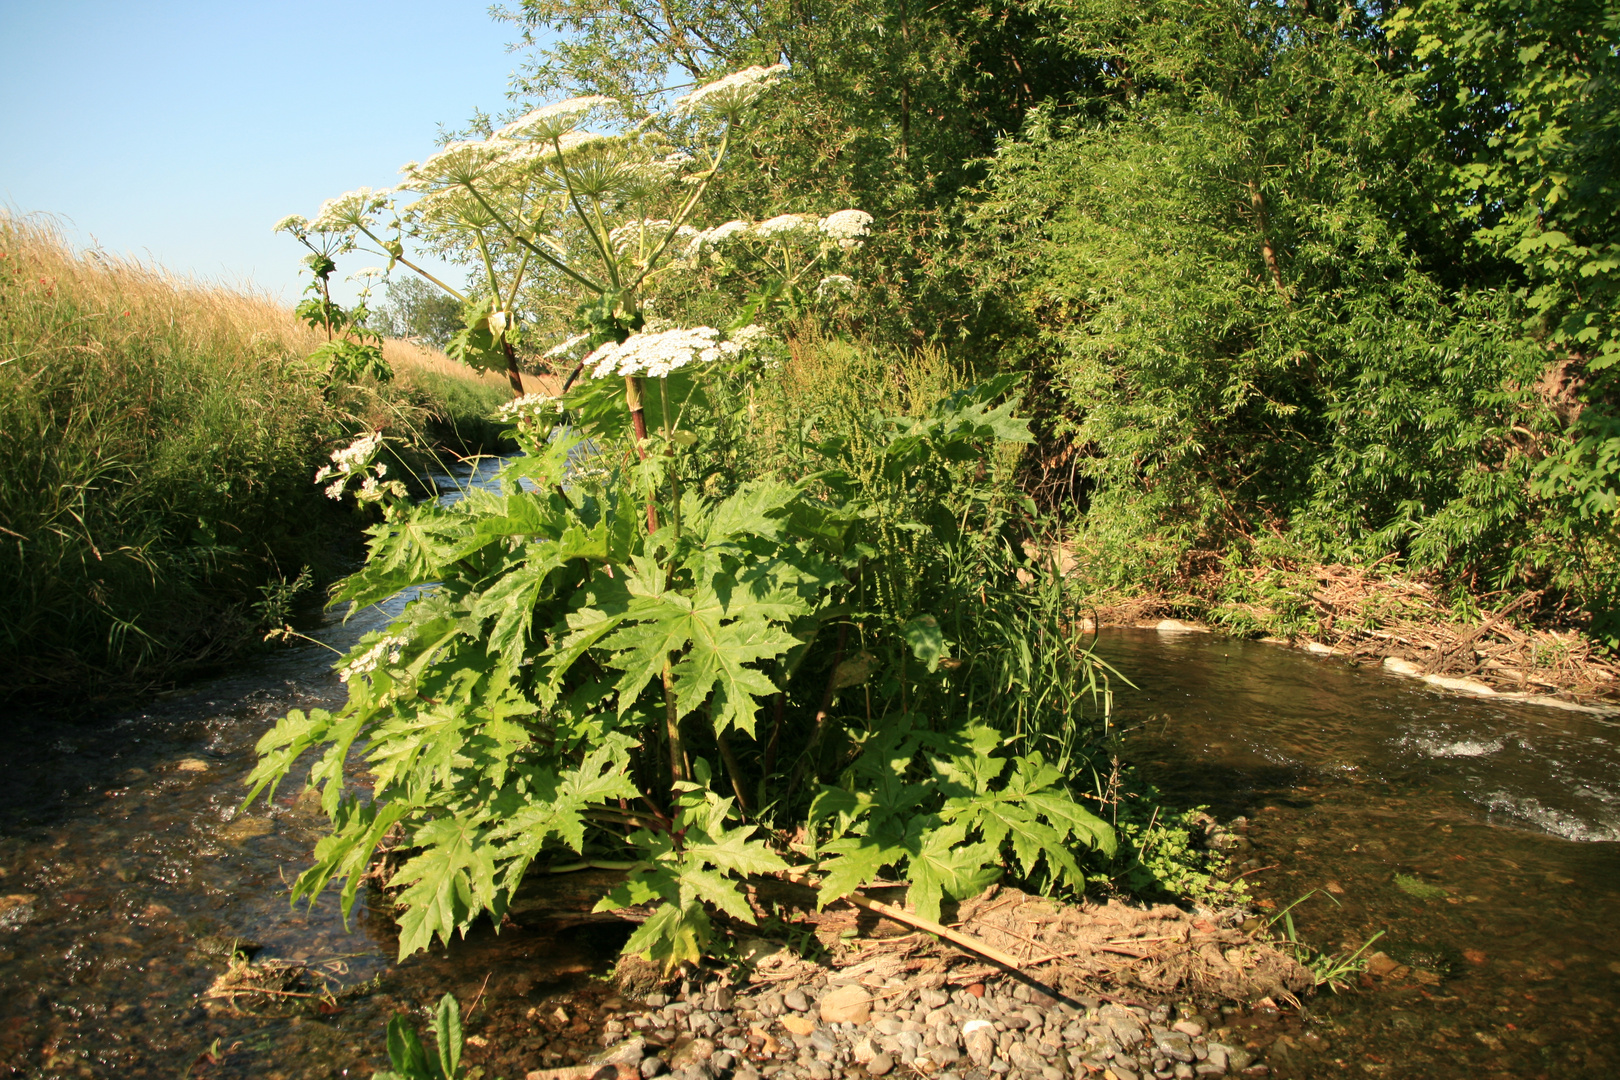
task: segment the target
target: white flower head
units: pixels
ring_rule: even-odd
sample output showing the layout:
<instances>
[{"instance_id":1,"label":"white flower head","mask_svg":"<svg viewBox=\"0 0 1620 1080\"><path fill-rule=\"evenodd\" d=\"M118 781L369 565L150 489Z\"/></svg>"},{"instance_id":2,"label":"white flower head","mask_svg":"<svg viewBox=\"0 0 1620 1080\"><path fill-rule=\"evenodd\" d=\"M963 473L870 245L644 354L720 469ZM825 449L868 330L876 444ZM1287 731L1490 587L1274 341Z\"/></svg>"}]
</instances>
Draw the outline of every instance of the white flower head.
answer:
<instances>
[{"instance_id":1,"label":"white flower head","mask_svg":"<svg viewBox=\"0 0 1620 1080\"><path fill-rule=\"evenodd\" d=\"M295 235L306 230L309 224L308 219L299 214L290 214L279 220L273 227L273 232L277 233L286 231Z\"/></svg>"},{"instance_id":2,"label":"white flower head","mask_svg":"<svg viewBox=\"0 0 1620 1080\"><path fill-rule=\"evenodd\" d=\"M343 232L371 225L374 215L388 205L391 189L372 189L363 187L325 201L320 208L315 218L307 223L306 228L313 232Z\"/></svg>"},{"instance_id":3,"label":"white flower head","mask_svg":"<svg viewBox=\"0 0 1620 1080\"><path fill-rule=\"evenodd\" d=\"M503 139L525 139L549 142L573 130L594 110L615 104L613 99L602 95L590 95L553 103L532 111L500 129L495 135Z\"/></svg>"},{"instance_id":4,"label":"white flower head","mask_svg":"<svg viewBox=\"0 0 1620 1080\"><path fill-rule=\"evenodd\" d=\"M584 359L596 379L615 375L662 378L695 362L709 362L720 358L721 352L716 342L720 332L709 326L633 334L622 343L606 343Z\"/></svg>"},{"instance_id":5,"label":"white flower head","mask_svg":"<svg viewBox=\"0 0 1620 1080\"><path fill-rule=\"evenodd\" d=\"M377 267L366 267L348 276L348 280L369 282L379 278L386 277L387 273L385 269Z\"/></svg>"},{"instance_id":6,"label":"white flower head","mask_svg":"<svg viewBox=\"0 0 1620 1080\"><path fill-rule=\"evenodd\" d=\"M781 79L788 69L786 64L777 64L769 67L754 66L740 70L703 86L680 98L675 102L674 109L677 113L694 116L704 114L732 116L754 102Z\"/></svg>"},{"instance_id":7,"label":"white flower head","mask_svg":"<svg viewBox=\"0 0 1620 1080\"><path fill-rule=\"evenodd\" d=\"M542 355L546 359L578 359L582 351L582 347L591 339L588 333L573 336L548 350Z\"/></svg>"},{"instance_id":8,"label":"white flower head","mask_svg":"<svg viewBox=\"0 0 1620 1080\"><path fill-rule=\"evenodd\" d=\"M346 683L355 675L372 673L385 659L388 664L397 664L401 657L403 648L409 644L409 638L389 634L372 644L365 652L342 666L339 672L340 682Z\"/></svg>"},{"instance_id":9,"label":"white flower head","mask_svg":"<svg viewBox=\"0 0 1620 1080\"><path fill-rule=\"evenodd\" d=\"M383 436L380 431L355 438L349 446L332 452L331 459L341 472L352 473L364 468L383 444Z\"/></svg>"},{"instance_id":10,"label":"white flower head","mask_svg":"<svg viewBox=\"0 0 1620 1080\"><path fill-rule=\"evenodd\" d=\"M765 342L776 339L774 333L766 327L754 324L730 332L728 336L728 343L736 346L740 349L747 349L755 347Z\"/></svg>"},{"instance_id":11,"label":"white flower head","mask_svg":"<svg viewBox=\"0 0 1620 1080\"><path fill-rule=\"evenodd\" d=\"M787 235L798 232L814 233L818 226L815 218L808 215L790 213L776 216L752 227L754 235L767 238L780 235Z\"/></svg>"},{"instance_id":12,"label":"white flower head","mask_svg":"<svg viewBox=\"0 0 1620 1080\"><path fill-rule=\"evenodd\" d=\"M832 274L824 277L819 281L816 290L816 297L821 300L831 296L843 296L852 295L856 289L854 280L846 274Z\"/></svg>"},{"instance_id":13,"label":"white flower head","mask_svg":"<svg viewBox=\"0 0 1620 1080\"><path fill-rule=\"evenodd\" d=\"M743 220L732 220L696 234L688 245L685 254L687 258L699 255L701 251L722 245L739 236L746 236L753 230L753 223Z\"/></svg>"},{"instance_id":14,"label":"white flower head","mask_svg":"<svg viewBox=\"0 0 1620 1080\"><path fill-rule=\"evenodd\" d=\"M664 219L638 219L626 222L614 228L609 235L610 243L616 252L622 253L638 243L656 244L669 229L672 222Z\"/></svg>"},{"instance_id":15,"label":"white flower head","mask_svg":"<svg viewBox=\"0 0 1620 1080\"><path fill-rule=\"evenodd\" d=\"M504 403L497 409L495 415L500 420L522 426L534 425L546 420L554 423L562 410L560 399L551 395L536 393L530 393Z\"/></svg>"},{"instance_id":16,"label":"white flower head","mask_svg":"<svg viewBox=\"0 0 1620 1080\"><path fill-rule=\"evenodd\" d=\"M846 209L829 215L819 222L820 231L846 249L858 244L859 240L869 234L873 219L871 215L857 209Z\"/></svg>"},{"instance_id":17,"label":"white flower head","mask_svg":"<svg viewBox=\"0 0 1620 1080\"><path fill-rule=\"evenodd\" d=\"M493 138L487 140L453 142L418 165L409 165L401 170L415 190L438 185L463 185L472 183L502 161L516 146L509 139Z\"/></svg>"}]
</instances>

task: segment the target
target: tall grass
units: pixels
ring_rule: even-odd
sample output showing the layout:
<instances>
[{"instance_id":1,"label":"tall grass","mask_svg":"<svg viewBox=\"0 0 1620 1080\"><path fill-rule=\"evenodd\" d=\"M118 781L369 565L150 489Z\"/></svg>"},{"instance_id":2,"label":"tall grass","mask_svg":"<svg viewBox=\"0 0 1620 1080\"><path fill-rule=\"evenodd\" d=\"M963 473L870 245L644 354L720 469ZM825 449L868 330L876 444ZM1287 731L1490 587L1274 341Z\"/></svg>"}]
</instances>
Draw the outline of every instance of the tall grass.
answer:
<instances>
[{"instance_id":1,"label":"tall grass","mask_svg":"<svg viewBox=\"0 0 1620 1080\"><path fill-rule=\"evenodd\" d=\"M909 592L921 609L937 614L961 661L951 678L958 695L941 702L946 714L960 711L1013 737L1022 753L1038 750L1067 773L1082 774L1109 736L1110 685L1121 676L1093 654L1077 598L1046 551L1048 522L1041 520L1015 487L1024 448L1003 443L991 458L928 491L916 477L881 499L907 521L892 537L908 550ZM876 449L868 430L874 416L921 418L944 399L977 381L973 372L936 348L895 349L821 333L802 324L787 342L787 360L769 373L750 409L743 453L754 455L745 468L799 477L828 463L806 447L827 439L851 448L855 472L872 466L863 459ZM882 551L891 561L901 552Z\"/></svg>"},{"instance_id":2,"label":"tall grass","mask_svg":"<svg viewBox=\"0 0 1620 1080\"><path fill-rule=\"evenodd\" d=\"M422 414L393 389L332 392L304 358L319 339L274 301L173 277L160 270L95 252L75 253L48 221L0 215L0 659L8 671L0 695L66 688L81 690L163 681L187 666L228 655L255 636L253 606L276 581L296 579L305 565L331 563L352 522L312 484L312 471L336 443L361 427L417 432ZM442 389L417 391L423 407L446 409Z\"/></svg>"}]
</instances>

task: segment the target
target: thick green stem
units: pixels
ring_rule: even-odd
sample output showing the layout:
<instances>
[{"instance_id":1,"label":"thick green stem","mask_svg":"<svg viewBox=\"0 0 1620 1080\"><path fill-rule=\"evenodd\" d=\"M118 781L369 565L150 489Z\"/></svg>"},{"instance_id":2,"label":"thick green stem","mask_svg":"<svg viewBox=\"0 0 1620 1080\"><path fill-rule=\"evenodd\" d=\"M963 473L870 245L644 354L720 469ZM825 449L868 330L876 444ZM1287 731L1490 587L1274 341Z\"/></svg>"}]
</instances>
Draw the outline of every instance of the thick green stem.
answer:
<instances>
[{"instance_id":1,"label":"thick green stem","mask_svg":"<svg viewBox=\"0 0 1620 1080\"><path fill-rule=\"evenodd\" d=\"M684 746L679 728L677 701L673 686L672 671L670 663L666 660L662 675L663 689L666 708L666 735L669 751L672 782L684 782L690 778L686 765Z\"/></svg>"},{"instance_id":2,"label":"thick green stem","mask_svg":"<svg viewBox=\"0 0 1620 1080\"><path fill-rule=\"evenodd\" d=\"M671 511L675 539L679 540L681 529L681 495L678 472L678 464L673 437L674 432L670 405L666 390L667 383L665 379L660 378L658 382L663 430L666 447L666 454L669 458L669 476L671 491Z\"/></svg>"},{"instance_id":3,"label":"thick green stem","mask_svg":"<svg viewBox=\"0 0 1620 1080\"><path fill-rule=\"evenodd\" d=\"M645 443L647 436L647 431L640 380L633 376L625 376L627 403L630 413L637 454L643 461L646 457ZM649 536L658 530L655 502L649 498L646 507L646 512Z\"/></svg>"},{"instance_id":4,"label":"thick green stem","mask_svg":"<svg viewBox=\"0 0 1620 1080\"><path fill-rule=\"evenodd\" d=\"M742 770L725 731L717 728L715 732L716 742L727 771L729 779L740 809L746 814L751 814L752 810L744 790Z\"/></svg>"}]
</instances>

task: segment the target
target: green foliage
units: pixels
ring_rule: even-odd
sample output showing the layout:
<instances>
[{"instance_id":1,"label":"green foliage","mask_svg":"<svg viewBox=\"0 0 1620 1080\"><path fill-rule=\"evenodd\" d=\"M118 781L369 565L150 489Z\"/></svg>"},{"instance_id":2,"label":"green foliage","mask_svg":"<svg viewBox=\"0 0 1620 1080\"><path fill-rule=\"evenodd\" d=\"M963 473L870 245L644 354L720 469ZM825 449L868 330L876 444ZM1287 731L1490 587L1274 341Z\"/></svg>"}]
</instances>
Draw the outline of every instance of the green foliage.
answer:
<instances>
[{"instance_id":1,"label":"green foliage","mask_svg":"<svg viewBox=\"0 0 1620 1080\"><path fill-rule=\"evenodd\" d=\"M1325 986L1335 990L1345 990L1351 978L1365 969L1367 962L1363 954L1384 935L1384 931L1378 931L1359 947L1351 951L1332 954L1323 952L1307 944L1297 931L1293 914L1295 909L1316 895L1324 895L1337 906L1339 902L1329 894L1313 890L1294 901L1267 921L1267 929L1275 933L1278 922L1282 924L1284 930L1276 942L1311 972L1317 986Z\"/></svg>"},{"instance_id":2,"label":"green foliage","mask_svg":"<svg viewBox=\"0 0 1620 1080\"><path fill-rule=\"evenodd\" d=\"M1398 554L1415 567L1451 570L1492 589L1572 576L1544 570L1561 549L1529 484L1538 458L1559 424L1537 392L1546 350L1523 335L1524 302L1509 291L1450 289L1450 270L1426 260L1453 257L1458 245L1421 201L1441 199L1448 182L1439 150L1444 128L1416 90L1382 72L1364 41L1278 8L1272 15L1249 11L1225 30L1212 26L1211 55L1191 56L1143 30L1133 45L1145 88L1104 118L1059 122L1046 109L1033 111L1019 141L1005 143L991 169L990 196L975 212L999 271L985 283L1025 316L1015 343L1022 361L1050 374L1048 437L1070 443L1094 579L1112 585L1177 578L1194 550L1246 561L1266 534L1282 535L1315 560L1356 562ZM1154 83L1146 74L1179 58L1208 73L1201 81Z\"/></svg>"},{"instance_id":3,"label":"green foliage","mask_svg":"<svg viewBox=\"0 0 1620 1080\"><path fill-rule=\"evenodd\" d=\"M1081 846L1111 857L1116 849L1113 829L1072 800L1059 773L1038 752L1011 760L993 754L1007 742L1001 733L979 724L944 734L911 728L904 717L861 740L860 755L844 774L842 786L824 788L810 808L811 831L827 833L817 846L825 874L818 903L823 907L876 879L885 868L892 868L911 884L909 896L920 916L937 920L943 900L961 900L980 891L999 876L1001 865L1015 866L1024 878L1083 889L1086 879L1070 849Z\"/></svg>"},{"instance_id":4,"label":"green foliage","mask_svg":"<svg viewBox=\"0 0 1620 1080\"><path fill-rule=\"evenodd\" d=\"M1200 820L1208 820L1202 806L1180 811L1161 804L1157 794L1148 787L1120 805L1117 824L1120 841L1114 878L1133 894L1146 897L1162 896L1184 899L1213 908L1242 901L1245 895L1244 882L1227 880L1228 859L1202 842Z\"/></svg>"},{"instance_id":5,"label":"green foliage","mask_svg":"<svg viewBox=\"0 0 1620 1080\"><path fill-rule=\"evenodd\" d=\"M970 612L957 605L953 637L915 603L931 591L901 582L917 550L914 535L947 540L987 520L972 474L997 443L1028 438L1006 399L1007 379L956 392L917 417L864 414L805 446L797 471L749 478L714 467L733 428L724 410L747 407L743 388L764 374L749 363L710 362L655 381L643 393L652 432L641 457L625 429L625 380L586 380L566 398L568 425L519 423L514 433L527 453L504 468L498 490L472 492L450 507L392 501L372 535L368 564L339 587L335 599L363 605L420 586L391 627L362 639L340 665L351 699L341 712L290 713L262 740L249 798L268 792L306 754L333 828L293 892L312 899L338 880L348 909L375 844L397 823L412 854L396 875L402 957L503 909L529 867L549 852L632 852L640 867L602 906L654 905L628 948L673 967L710 948L716 917L752 922L740 882L789 867L830 876L823 896L843 895L885 864L905 873L921 910L993 880L1005 862L1024 878L1075 891L1086 881L1073 851L1111 851L1111 830L1068 798L1060 772L1037 754L986 768L985 749L1019 739L975 722L970 702L983 693L977 669L950 660L975 642ZM814 781L829 775L859 804L815 863L784 847L780 837L825 817ZM373 778L369 798L345 789L344 764L358 745ZM857 873L840 846L861 836L881 845L876 863ZM883 747L912 762L886 781L873 762ZM912 493L900 508L876 502L890 487Z\"/></svg>"},{"instance_id":6,"label":"green foliage","mask_svg":"<svg viewBox=\"0 0 1620 1080\"><path fill-rule=\"evenodd\" d=\"M423 279L415 277L402 277L388 281L385 304L377 314L378 329L390 336L417 340L438 349L443 349L455 333L461 329L461 305L453 298Z\"/></svg>"},{"instance_id":7,"label":"green foliage","mask_svg":"<svg viewBox=\"0 0 1620 1080\"><path fill-rule=\"evenodd\" d=\"M696 783L676 782L675 815L670 830L655 832L644 829L632 833L628 839L643 861L624 884L615 888L595 907L598 912L651 902L660 903L656 913L639 927L625 946L625 952L642 955L667 967L695 962L705 954L714 936L708 906L751 926L756 920L746 898L737 886L739 878L785 870L788 865L766 842L748 839L758 830L754 827L731 827L735 801L721 798L708 788L713 777L706 762L699 758L695 771Z\"/></svg>"}]
</instances>

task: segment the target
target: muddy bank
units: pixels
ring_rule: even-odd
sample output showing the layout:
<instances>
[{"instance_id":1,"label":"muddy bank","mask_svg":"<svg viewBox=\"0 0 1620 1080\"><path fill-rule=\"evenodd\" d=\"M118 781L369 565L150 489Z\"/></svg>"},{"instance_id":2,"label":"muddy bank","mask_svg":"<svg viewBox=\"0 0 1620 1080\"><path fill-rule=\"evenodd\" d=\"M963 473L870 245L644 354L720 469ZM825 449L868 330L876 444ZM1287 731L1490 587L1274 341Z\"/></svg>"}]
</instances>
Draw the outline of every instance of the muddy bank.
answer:
<instances>
[{"instance_id":1,"label":"muddy bank","mask_svg":"<svg viewBox=\"0 0 1620 1080\"><path fill-rule=\"evenodd\" d=\"M1475 615L1459 619L1457 605L1432 582L1357 566L1325 565L1282 572L1273 567L1228 571L1192 583L1182 592L1099 592L1084 605L1091 625L1188 631L1208 630L1346 657L1356 663L1385 664L1391 671L1425 679L1442 688L1474 693L1500 693L1620 708L1620 663L1600 650L1538 591L1474 599ZM1231 578L1252 579L1234 587Z\"/></svg>"}]
</instances>

